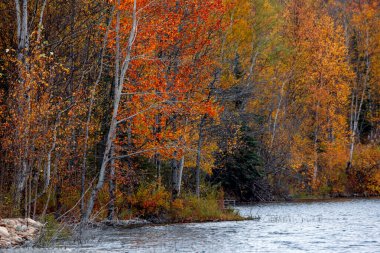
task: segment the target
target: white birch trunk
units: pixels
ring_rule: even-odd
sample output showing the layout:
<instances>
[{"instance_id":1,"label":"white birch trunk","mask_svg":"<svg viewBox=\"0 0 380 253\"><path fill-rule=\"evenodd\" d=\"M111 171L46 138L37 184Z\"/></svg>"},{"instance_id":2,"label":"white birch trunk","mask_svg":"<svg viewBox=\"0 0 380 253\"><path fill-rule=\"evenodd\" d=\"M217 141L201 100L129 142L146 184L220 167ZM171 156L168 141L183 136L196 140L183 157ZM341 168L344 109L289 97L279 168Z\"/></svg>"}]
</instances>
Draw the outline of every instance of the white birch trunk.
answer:
<instances>
[{"instance_id":1,"label":"white birch trunk","mask_svg":"<svg viewBox=\"0 0 380 253\"><path fill-rule=\"evenodd\" d=\"M111 148L113 144L116 134L118 110L119 108L121 95L122 93L125 76L128 69L131 58L131 52L132 46L134 42L137 30L136 3L137 0L134 0L133 7L132 27L130 32L126 56L120 70L120 9L117 10L116 33L116 63L115 74L114 87L115 93L113 105L113 111L109 130L106 143L106 146L101 166L99 173L98 182L94 189L92 190L90 198L88 204L87 209L83 217L83 221L85 222L89 221L99 190L103 187L105 178L106 169L110 160L112 159L111 154ZM120 0L118 0L117 6L121 5L120 4Z\"/></svg>"},{"instance_id":2,"label":"white birch trunk","mask_svg":"<svg viewBox=\"0 0 380 253\"><path fill-rule=\"evenodd\" d=\"M362 91L359 104L358 103L358 94L354 94L356 97L355 109L351 104L351 120L352 122L350 123L351 129L350 147L349 154L349 162L348 160L346 171L348 172L352 165L353 160L353 156L355 147L356 135L358 131L358 127L361 113L362 113L362 109L365 97L366 90L368 85L368 81L370 72L370 66L369 45L369 32L367 28L366 33L366 53L365 51L366 59L366 70L364 78L363 83ZM354 91L353 93L358 93Z\"/></svg>"}]
</instances>

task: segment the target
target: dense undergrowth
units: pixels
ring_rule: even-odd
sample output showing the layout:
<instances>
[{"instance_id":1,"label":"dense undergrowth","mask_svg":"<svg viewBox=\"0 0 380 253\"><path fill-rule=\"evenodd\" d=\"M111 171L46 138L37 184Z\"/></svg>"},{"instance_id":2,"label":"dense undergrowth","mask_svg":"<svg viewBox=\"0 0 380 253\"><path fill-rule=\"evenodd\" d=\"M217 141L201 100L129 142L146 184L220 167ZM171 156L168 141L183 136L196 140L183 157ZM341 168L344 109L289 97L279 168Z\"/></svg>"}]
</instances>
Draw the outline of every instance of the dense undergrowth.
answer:
<instances>
[{"instance_id":1,"label":"dense undergrowth","mask_svg":"<svg viewBox=\"0 0 380 253\"><path fill-rule=\"evenodd\" d=\"M235 210L224 207L224 192L214 189L210 189L209 191L199 198L193 194L189 193L184 193L175 199L172 199L170 194L164 186L153 183L152 184L142 185L139 187L135 194L128 196L125 203L129 206L129 208L120 212L118 216L119 219L125 219L137 217L149 220L158 223L194 222L214 221L237 220L241 220L243 219Z\"/></svg>"},{"instance_id":2,"label":"dense undergrowth","mask_svg":"<svg viewBox=\"0 0 380 253\"><path fill-rule=\"evenodd\" d=\"M199 198L193 194L187 193L182 194L180 198L172 199L170 194L164 186L154 183L150 184L145 184L140 186L135 193L125 198L121 197L117 199L116 206L115 220L129 220L138 218L147 220L155 224L185 223L194 222L238 221L247 219L239 215L236 210L224 207L224 192L211 187L204 195ZM59 219L53 214L49 214L44 217L42 221L45 225L40 237L36 243L37 246L44 247L51 245L54 241L66 239L80 234L88 226L107 219L107 213L105 209L102 211L98 212L91 224L81 224L77 222L72 223ZM79 218L75 220L79 221Z\"/></svg>"}]
</instances>

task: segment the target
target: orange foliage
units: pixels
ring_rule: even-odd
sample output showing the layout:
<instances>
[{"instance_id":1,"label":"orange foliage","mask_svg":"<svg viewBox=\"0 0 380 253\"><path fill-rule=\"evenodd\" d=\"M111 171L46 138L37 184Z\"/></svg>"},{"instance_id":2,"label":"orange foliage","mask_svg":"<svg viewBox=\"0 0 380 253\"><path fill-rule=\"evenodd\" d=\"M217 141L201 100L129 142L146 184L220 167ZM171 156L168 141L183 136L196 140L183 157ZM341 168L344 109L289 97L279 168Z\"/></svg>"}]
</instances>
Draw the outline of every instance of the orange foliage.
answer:
<instances>
[{"instance_id":1,"label":"orange foliage","mask_svg":"<svg viewBox=\"0 0 380 253\"><path fill-rule=\"evenodd\" d=\"M218 66L214 59L214 48L217 44L215 35L221 29L220 16L223 10L222 1L205 1L193 0L191 1L158 1L147 6L144 10L146 18L141 18L134 48L135 59L131 62L131 67L128 73L128 79L124 89L125 94L123 98L120 119L128 118L120 131L132 134L132 145L140 150L147 150L143 154L149 157L158 153L167 158L183 155L192 143L191 130L195 128L202 114L212 118L217 118L220 110L217 104L211 97L210 84L213 80L215 71ZM125 29L125 34L129 31L127 18L121 29ZM126 143L127 139L119 138L118 144Z\"/></svg>"},{"instance_id":2,"label":"orange foliage","mask_svg":"<svg viewBox=\"0 0 380 253\"><path fill-rule=\"evenodd\" d=\"M165 189L165 188L156 184L151 184L147 185L141 185L135 194L127 197L127 202L131 205L132 209L136 211L137 214L147 217L152 216L157 216L169 208L170 199L170 195Z\"/></svg>"}]
</instances>

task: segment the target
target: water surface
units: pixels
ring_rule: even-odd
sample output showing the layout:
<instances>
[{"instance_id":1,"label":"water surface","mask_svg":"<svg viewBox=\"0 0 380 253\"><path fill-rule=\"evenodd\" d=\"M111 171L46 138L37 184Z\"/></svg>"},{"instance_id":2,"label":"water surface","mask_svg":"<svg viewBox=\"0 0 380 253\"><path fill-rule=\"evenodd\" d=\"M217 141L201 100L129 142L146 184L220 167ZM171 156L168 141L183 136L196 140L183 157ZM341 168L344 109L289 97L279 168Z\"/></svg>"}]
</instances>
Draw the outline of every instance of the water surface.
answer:
<instances>
[{"instance_id":1,"label":"water surface","mask_svg":"<svg viewBox=\"0 0 380 253\"><path fill-rule=\"evenodd\" d=\"M55 252L207 252L308 252L380 252L380 199L347 199L341 200L309 202L273 203L237 207L243 216L259 216L260 220L194 224L181 224L161 226L151 226L133 229L121 230L116 229L98 230L91 231L85 240L81 243L66 241ZM36 252L42 252L45 250L32 250ZM50 253L54 249L46 249Z\"/></svg>"}]
</instances>

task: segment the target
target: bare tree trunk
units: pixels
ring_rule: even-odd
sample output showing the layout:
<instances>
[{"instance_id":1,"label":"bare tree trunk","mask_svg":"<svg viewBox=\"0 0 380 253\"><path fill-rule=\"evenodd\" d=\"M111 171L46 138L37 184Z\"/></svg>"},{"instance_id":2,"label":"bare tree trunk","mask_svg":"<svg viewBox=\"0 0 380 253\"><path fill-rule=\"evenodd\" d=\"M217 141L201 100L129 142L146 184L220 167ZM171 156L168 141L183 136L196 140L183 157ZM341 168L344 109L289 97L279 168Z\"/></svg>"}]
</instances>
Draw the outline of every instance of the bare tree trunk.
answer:
<instances>
[{"instance_id":1,"label":"bare tree trunk","mask_svg":"<svg viewBox=\"0 0 380 253\"><path fill-rule=\"evenodd\" d=\"M133 6L132 25L129 37L126 56L120 69L120 65L120 9L118 8L120 5L120 0L118 0L117 5L117 13L116 30L116 61L114 86L115 94L114 93L113 111L111 121L106 143L106 146L101 166L99 173L98 182L94 189L92 190L85 215L83 217L83 221L87 222L90 218L99 190L103 187L104 183L106 169L110 160L112 159L111 154L111 148L113 144L114 140L116 136L116 130L118 122L117 119L120 102L125 76L128 69L131 58L131 52L132 46L134 42L137 30L137 23L136 10L137 6L136 1L138 0L134 0Z\"/></svg>"},{"instance_id":2,"label":"bare tree trunk","mask_svg":"<svg viewBox=\"0 0 380 253\"><path fill-rule=\"evenodd\" d=\"M22 65L20 69L19 78L22 87L25 83L24 77L21 72L27 72L28 67L25 61L25 54L27 53L29 46L28 21L28 0L22 0L22 9L20 8L20 4L19 0L15 0L16 14L17 25L18 47L18 59ZM22 192L25 186L27 174L29 169L29 165L27 160L29 155L29 127L27 122L24 129L23 129L25 141L22 148L21 160L20 165L21 165L21 169L18 173L16 180L15 201L15 206L19 207L21 203L21 198ZM29 87L25 87L25 95L27 102L27 111L28 115L20 115L27 121L28 121L29 115L31 108L30 104Z\"/></svg>"},{"instance_id":3,"label":"bare tree trunk","mask_svg":"<svg viewBox=\"0 0 380 253\"><path fill-rule=\"evenodd\" d=\"M47 3L47 0L44 0L43 4L41 8L40 14L38 27L37 34L37 42L39 42L40 41L43 27L43 19L44 11L46 7Z\"/></svg>"},{"instance_id":4,"label":"bare tree trunk","mask_svg":"<svg viewBox=\"0 0 380 253\"><path fill-rule=\"evenodd\" d=\"M57 129L60 122L60 117L61 119L62 114L71 109L74 104L72 104L72 105L63 110L58 113L56 120L54 124L53 135L52 145L48 152L47 159L47 164L44 175L45 179L45 183L44 188L41 194L41 195L45 193L48 188L50 184L51 178L51 164L52 154L56 147L57 137Z\"/></svg>"},{"instance_id":5,"label":"bare tree trunk","mask_svg":"<svg viewBox=\"0 0 380 253\"><path fill-rule=\"evenodd\" d=\"M199 133L197 149L196 166L196 195L199 199L200 195L200 191L201 167L201 155L203 143L203 129L206 118L206 116L204 115L201 120L200 124L199 125Z\"/></svg>"},{"instance_id":6,"label":"bare tree trunk","mask_svg":"<svg viewBox=\"0 0 380 253\"><path fill-rule=\"evenodd\" d=\"M34 188L35 192L34 195L35 197L33 205L33 219L35 219L36 215L37 206L38 194L38 187L39 177L39 173L38 170L35 174L34 180L35 190ZM40 165L39 168L37 169L40 169Z\"/></svg>"},{"instance_id":7,"label":"bare tree trunk","mask_svg":"<svg viewBox=\"0 0 380 253\"><path fill-rule=\"evenodd\" d=\"M314 132L314 156L315 154L314 160L313 171L312 182L312 186L315 187L316 185L318 173L318 144L319 126L319 111L320 101L317 102L315 121L315 125L316 124Z\"/></svg>"},{"instance_id":8,"label":"bare tree trunk","mask_svg":"<svg viewBox=\"0 0 380 253\"><path fill-rule=\"evenodd\" d=\"M180 162L177 157L178 157L178 153L176 149L173 154L173 158L171 160L172 178L172 200L175 200L179 195L180 186L179 177ZM173 130L176 131L176 116L174 116L173 125Z\"/></svg>"},{"instance_id":9,"label":"bare tree trunk","mask_svg":"<svg viewBox=\"0 0 380 253\"><path fill-rule=\"evenodd\" d=\"M56 145L57 133L57 124L59 124L59 119L60 115L59 113L58 121L55 123L54 130L53 142L51 147L48 153L47 160L47 164L44 175L45 181L44 190L43 188L42 194L45 193L48 188L50 184L51 174L51 165L52 153L55 149Z\"/></svg>"},{"instance_id":10,"label":"bare tree trunk","mask_svg":"<svg viewBox=\"0 0 380 253\"><path fill-rule=\"evenodd\" d=\"M47 199L44 206L43 211L40 217L41 220L44 220L47 210L49 206L50 201L52 193L52 185L50 185L47 190ZM58 160L56 156L54 163L54 168L53 177L57 179L58 175ZM57 156L59 157L59 153Z\"/></svg>"},{"instance_id":11,"label":"bare tree trunk","mask_svg":"<svg viewBox=\"0 0 380 253\"><path fill-rule=\"evenodd\" d=\"M177 156L177 152L175 150L174 155L174 157L171 162L172 172L172 198L173 200L177 198L179 193L178 191L179 187L179 180L178 182L179 176L179 163L176 157Z\"/></svg>"},{"instance_id":12,"label":"bare tree trunk","mask_svg":"<svg viewBox=\"0 0 380 253\"><path fill-rule=\"evenodd\" d=\"M26 185L24 189L24 218L27 218L28 209L27 211L28 204L27 201L28 203L28 191L27 182L26 180Z\"/></svg>"},{"instance_id":13,"label":"bare tree trunk","mask_svg":"<svg viewBox=\"0 0 380 253\"><path fill-rule=\"evenodd\" d=\"M155 158L156 174L156 179L159 186L161 183L161 161L160 154L158 153L155 154Z\"/></svg>"},{"instance_id":14,"label":"bare tree trunk","mask_svg":"<svg viewBox=\"0 0 380 253\"><path fill-rule=\"evenodd\" d=\"M283 94L286 81L285 80L282 84L280 92L280 97L277 108L274 120L273 127L271 142L270 147L272 148L274 141L276 132L278 117L281 107L283 98Z\"/></svg>"},{"instance_id":15,"label":"bare tree trunk","mask_svg":"<svg viewBox=\"0 0 380 253\"><path fill-rule=\"evenodd\" d=\"M183 155L180 160L179 162L178 175L177 192L177 196L180 196L182 183L182 179L184 166L185 159L184 155Z\"/></svg>"},{"instance_id":16,"label":"bare tree trunk","mask_svg":"<svg viewBox=\"0 0 380 253\"><path fill-rule=\"evenodd\" d=\"M95 101L95 96L96 90L100 82L103 70L103 61L107 43L111 23L113 18L113 14L114 8L112 8L111 15L110 19L109 19L106 32L104 36L103 43L100 56L100 67L98 75L93 88L91 91L91 96L89 108L87 116L86 125L84 145L83 159L81 175L81 196L80 207L82 218L85 211L85 189L87 165L87 157L88 147L89 131L93 108Z\"/></svg>"},{"instance_id":17,"label":"bare tree trunk","mask_svg":"<svg viewBox=\"0 0 380 253\"><path fill-rule=\"evenodd\" d=\"M21 13L20 4L19 0L15 0L16 17L17 26L16 30L17 28L17 42L19 46L21 35Z\"/></svg>"},{"instance_id":18,"label":"bare tree trunk","mask_svg":"<svg viewBox=\"0 0 380 253\"><path fill-rule=\"evenodd\" d=\"M366 33L366 50L365 54L366 64L366 69L364 78L363 82L364 82L360 99L359 106L357 103L358 95L356 91L353 91L353 96L356 96L356 102L354 110L353 107L353 102L351 105L351 124L350 122L351 130L350 146L349 157L349 162L348 160L347 165L346 172L348 172L349 171L352 165L356 138L356 134L358 133L358 127L361 114L364 101L365 97L366 90L368 85L368 81L370 72L370 66L369 45L369 32L367 28Z\"/></svg>"},{"instance_id":19,"label":"bare tree trunk","mask_svg":"<svg viewBox=\"0 0 380 253\"><path fill-rule=\"evenodd\" d=\"M181 192L182 181L183 173L185 158L184 154L183 154L180 159L179 162L176 175L177 176L176 181L176 192L177 196L175 197L179 197ZM180 137L180 142L182 143L186 143L186 140L184 136L186 136L188 122L188 118L186 118L184 126L184 132L183 136Z\"/></svg>"},{"instance_id":20,"label":"bare tree trunk","mask_svg":"<svg viewBox=\"0 0 380 253\"><path fill-rule=\"evenodd\" d=\"M110 165L109 185L109 193L110 199L108 207L108 220L112 220L114 219L115 209L115 191L116 187L115 168L115 163L114 159L112 159ZM112 146L111 151L111 157L115 156L114 155L114 149Z\"/></svg>"},{"instance_id":21,"label":"bare tree trunk","mask_svg":"<svg viewBox=\"0 0 380 253\"><path fill-rule=\"evenodd\" d=\"M27 214L27 218L30 218L31 211L31 207L32 191L32 178L33 177L29 176L29 184L28 193L27 204L28 202L27 211L28 209Z\"/></svg>"},{"instance_id":22,"label":"bare tree trunk","mask_svg":"<svg viewBox=\"0 0 380 253\"><path fill-rule=\"evenodd\" d=\"M161 161L160 154L156 152L154 158L156 169L156 178L158 186L160 186L161 182ZM160 114L157 114L155 117L155 123L156 125L155 130L155 134L159 134L161 132L160 119ZM157 140L158 142L160 141L158 140Z\"/></svg>"}]
</instances>

